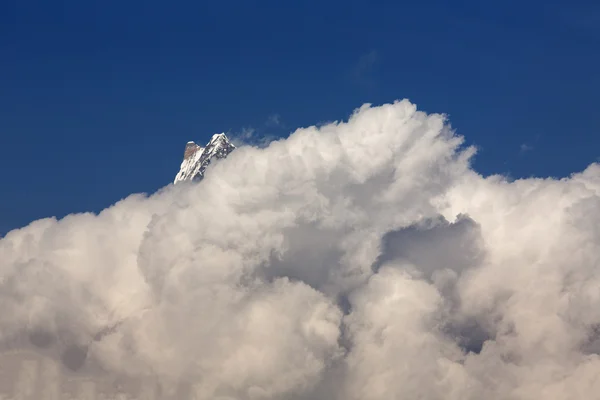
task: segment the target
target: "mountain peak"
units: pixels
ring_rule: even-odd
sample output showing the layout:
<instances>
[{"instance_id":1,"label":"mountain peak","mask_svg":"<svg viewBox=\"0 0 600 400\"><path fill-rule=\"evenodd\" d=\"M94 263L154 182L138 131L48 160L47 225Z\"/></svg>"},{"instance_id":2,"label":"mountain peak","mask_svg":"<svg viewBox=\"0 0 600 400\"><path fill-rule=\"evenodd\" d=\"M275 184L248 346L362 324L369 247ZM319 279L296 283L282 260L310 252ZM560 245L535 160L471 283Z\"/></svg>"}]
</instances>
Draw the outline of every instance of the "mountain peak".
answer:
<instances>
[{"instance_id":1,"label":"mountain peak","mask_svg":"<svg viewBox=\"0 0 600 400\"><path fill-rule=\"evenodd\" d=\"M184 160L186 160L193 156L193 154L197 152L201 147L196 144L195 142L191 141L189 142L188 142L185 148L184 156Z\"/></svg>"},{"instance_id":2,"label":"mountain peak","mask_svg":"<svg viewBox=\"0 0 600 400\"><path fill-rule=\"evenodd\" d=\"M179 171L174 181L175 184L182 181L191 180L198 180L203 178L205 169L207 168L213 158L221 159L226 157L235 147L223 132L219 134L214 134L208 144L204 148L192 141L187 142L184 153L184 158Z\"/></svg>"},{"instance_id":3,"label":"mountain peak","mask_svg":"<svg viewBox=\"0 0 600 400\"><path fill-rule=\"evenodd\" d=\"M210 142L208 143L211 143L215 141L222 140L229 141L227 137L224 133L220 133L218 134L214 134L212 137Z\"/></svg>"}]
</instances>

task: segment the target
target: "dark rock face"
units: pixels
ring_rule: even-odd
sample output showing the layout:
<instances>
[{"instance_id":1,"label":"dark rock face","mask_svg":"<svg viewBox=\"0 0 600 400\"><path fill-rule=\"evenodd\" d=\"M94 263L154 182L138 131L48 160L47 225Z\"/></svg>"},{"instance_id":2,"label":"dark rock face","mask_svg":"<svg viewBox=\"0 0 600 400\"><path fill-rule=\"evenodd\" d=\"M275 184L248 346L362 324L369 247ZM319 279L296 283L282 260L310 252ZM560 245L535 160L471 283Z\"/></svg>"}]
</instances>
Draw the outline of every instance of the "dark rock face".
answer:
<instances>
[{"instance_id":1,"label":"dark rock face","mask_svg":"<svg viewBox=\"0 0 600 400\"><path fill-rule=\"evenodd\" d=\"M184 156L184 160L186 160L188 159L196 153L201 147L196 144L197 143L192 142L188 142L185 149Z\"/></svg>"}]
</instances>

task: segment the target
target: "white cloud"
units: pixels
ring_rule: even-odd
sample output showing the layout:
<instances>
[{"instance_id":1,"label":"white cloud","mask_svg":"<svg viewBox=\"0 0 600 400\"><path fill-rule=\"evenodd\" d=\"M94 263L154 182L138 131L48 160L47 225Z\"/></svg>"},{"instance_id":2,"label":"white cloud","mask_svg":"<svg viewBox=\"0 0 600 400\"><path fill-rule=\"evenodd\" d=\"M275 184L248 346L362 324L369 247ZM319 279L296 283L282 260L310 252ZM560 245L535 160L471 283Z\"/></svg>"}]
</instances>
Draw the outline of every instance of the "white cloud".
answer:
<instances>
[{"instance_id":1,"label":"white cloud","mask_svg":"<svg viewBox=\"0 0 600 400\"><path fill-rule=\"evenodd\" d=\"M202 182L169 186L151 196L133 195L97 215L87 214L37 221L0 239L0 344L24 346L23 336L35 332L33 343L58 360L71 348L65 364L94 375L93 363L122 376L153 376L165 385L185 380L201 399L379 399L402 398L443 399L592 399L599 391L600 307L600 166L592 163L587 170L564 179L530 179L511 182L497 176L484 178L471 169L469 161L474 152L446 126L445 116L424 114L407 100L378 107L362 106L347 122L300 129L264 148L242 146L208 170ZM88 346L85 365L72 360L86 354L72 345Z\"/></svg>"}]
</instances>

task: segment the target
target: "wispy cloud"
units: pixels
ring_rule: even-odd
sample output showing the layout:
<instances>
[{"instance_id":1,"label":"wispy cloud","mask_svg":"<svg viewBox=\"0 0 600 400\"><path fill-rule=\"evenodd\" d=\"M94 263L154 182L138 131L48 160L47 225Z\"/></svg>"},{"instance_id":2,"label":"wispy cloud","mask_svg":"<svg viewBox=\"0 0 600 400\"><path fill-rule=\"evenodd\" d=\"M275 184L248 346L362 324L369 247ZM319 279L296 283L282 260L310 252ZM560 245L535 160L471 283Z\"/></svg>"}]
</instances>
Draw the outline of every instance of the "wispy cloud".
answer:
<instances>
[{"instance_id":1,"label":"wispy cloud","mask_svg":"<svg viewBox=\"0 0 600 400\"><path fill-rule=\"evenodd\" d=\"M239 133L234 132L229 134L235 146L246 145L251 145L262 148L267 146L274 140L282 136L280 131L285 128L282 118L279 113L270 114L261 126L257 127L247 126L249 127L243 127Z\"/></svg>"},{"instance_id":2,"label":"wispy cloud","mask_svg":"<svg viewBox=\"0 0 600 400\"><path fill-rule=\"evenodd\" d=\"M374 76L374 71L381 61L381 56L377 50L372 50L361 55L351 71L350 78L356 83L362 86L372 87L376 84L376 80Z\"/></svg>"},{"instance_id":3,"label":"wispy cloud","mask_svg":"<svg viewBox=\"0 0 600 400\"><path fill-rule=\"evenodd\" d=\"M525 143L524 143L520 145L520 153L522 154L533 150L533 146L529 144Z\"/></svg>"},{"instance_id":4,"label":"wispy cloud","mask_svg":"<svg viewBox=\"0 0 600 400\"><path fill-rule=\"evenodd\" d=\"M280 115L276 113L270 115L265 123L265 126L270 127L279 127L283 125L282 120Z\"/></svg>"},{"instance_id":5,"label":"wispy cloud","mask_svg":"<svg viewBox=\"0 0 600 400\"><path fill-rule=\"evenodd\" d=\"M526 153L532 152L536 147L542 137L542 133L536 133L534 137L522 143L519 147L519 153L520 155L524 155Z\"/></svg>"}]
</instances>

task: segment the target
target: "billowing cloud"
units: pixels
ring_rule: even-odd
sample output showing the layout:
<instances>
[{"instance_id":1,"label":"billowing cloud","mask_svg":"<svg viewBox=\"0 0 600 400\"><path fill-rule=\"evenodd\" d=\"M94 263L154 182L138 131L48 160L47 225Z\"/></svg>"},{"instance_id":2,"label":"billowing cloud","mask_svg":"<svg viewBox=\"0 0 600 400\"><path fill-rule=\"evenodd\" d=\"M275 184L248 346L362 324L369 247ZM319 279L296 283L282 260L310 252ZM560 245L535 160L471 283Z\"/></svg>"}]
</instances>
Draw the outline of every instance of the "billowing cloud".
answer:
<instances>
[{"instance_id":1,"label":"billowing cloud","mask_svg":"<svg viewBox=\"0 0 600 400\"><path fill-rule=\"evenodd\" d=\"M499 176L483 177L470 167L473 150L447 126L444 115L424 114L406 100L378 107L362 106L346 122L302 129L263 148L244 145L208 169L202 182L171 185L150 196L133 195L98 214L73 214L61 220L44 219L7 234L0 242L0 343L3 349L30 348L62 364L65 374L116 376L120 379L152 379L175 398L268 399L594 399L600 390L600 165L594 164L569 178L509 181Z\"/></svg>"}]
</instances>

